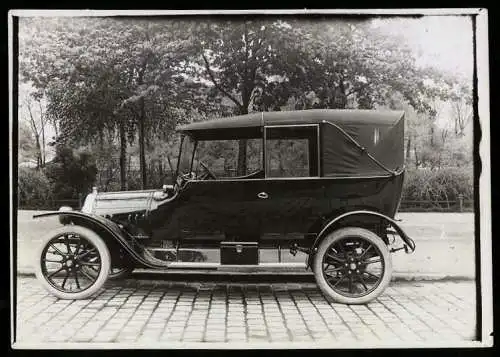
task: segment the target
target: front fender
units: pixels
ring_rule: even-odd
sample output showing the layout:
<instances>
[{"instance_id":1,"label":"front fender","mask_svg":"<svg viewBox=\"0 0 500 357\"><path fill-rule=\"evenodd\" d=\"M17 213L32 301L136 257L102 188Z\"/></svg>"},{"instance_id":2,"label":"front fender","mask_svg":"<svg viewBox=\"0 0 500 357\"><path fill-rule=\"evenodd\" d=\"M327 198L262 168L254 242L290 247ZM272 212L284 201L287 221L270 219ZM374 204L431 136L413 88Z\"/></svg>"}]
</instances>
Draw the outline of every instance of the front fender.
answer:
<instances>
[{"instance_id":1,"label":"front fender","mask_svg":"<svg viewBox=\"0 0 500 357\"><path fill-rule=\"evenodd\" d=\"M310 266L311 261L320 242L325 235L329 232L337 225L341 223L345 218L355 216L360 217L364 216L377 217L385 220L388 224L392 226L397 233L409 249L408 253L412 253L416 247L414 242L403 230L397 223L394 219L377 212L364 210L360 210L356 211L353 211L342 214L336 217L327 223L321 230L318 234L315 240L310 248L310 253L307 262L307 266Z\"/></svg>"},{"instance_id":2,"label":"front fender","mask_svg":"<svg viewBox=\"0 0 500 357\"><path fill-rule=\"evenodd\" d=\"M97 229L106 233L106 236L111 238L117 243L138 263L150 268L166 268L163 266L157 265L144 259L142 255L144 249L141 245L137 244L133 238L126 231L122 229L114 222L101 216L75 211L56 211L33 215L34 219L52 216L59 216L59 219L62 224L68 224L76 221L78 225L84 226L94 231Z\"/></svg>"}]
</instances>

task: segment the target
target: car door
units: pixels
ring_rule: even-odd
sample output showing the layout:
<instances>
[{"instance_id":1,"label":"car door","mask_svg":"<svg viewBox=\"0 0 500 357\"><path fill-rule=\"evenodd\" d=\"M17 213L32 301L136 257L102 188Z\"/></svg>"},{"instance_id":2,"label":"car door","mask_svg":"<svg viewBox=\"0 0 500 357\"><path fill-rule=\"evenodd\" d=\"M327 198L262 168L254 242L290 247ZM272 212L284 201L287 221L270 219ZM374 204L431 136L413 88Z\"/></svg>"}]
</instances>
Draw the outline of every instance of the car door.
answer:
<instances>
[{"instance_id":1,"label":"car door","mask_svg":"<svg viewBox=\"0 0 500 357\"><path fill-rule=\"evenodd\" d=\"M235 174L237 164L239 143L238 139L212 140L199 143L193 168L197 173L197 179L188 182L181 192L177 209L178 220L181 231L187 238L212 237L216 239L231 239L258 240L261 228L259 211L260 199L255 193L260 192L260 185L264 177L262 165L262 138L246 139L247 148L246 163L247 171L245 175L239 176ZM207 175L203 165L211 171L211 175Z\"/></svg>"},{"instance_id":2,"label":"car door","mask_svg":"<svg viewBox=\"0 0 500 357\"><path fill-rule=\"evenodd\" d=\"M265 178L262 182L258 194L262 202L261 217L261 228L264 238L295 238L302 237L309 229L328 209L329 205L325 197L325 188L319 174L318 125L292 125L270 126L265 127L265 157L266 165Z\"/></svg>"},{"instance_id":3,"label":"car door","mask_svg":"<svg viewBox=\"0 0 500 357\"><path fill-rule=\"evenodd\" d=\"M260 189L260 180L236 180L218 180L192 181L188 183L181 194L176 211L179 228L185 238L225 239L232 237L258 237L260 233L260 215L258 210L259 198L252 193Z\"/></svg>"}]
</instances>

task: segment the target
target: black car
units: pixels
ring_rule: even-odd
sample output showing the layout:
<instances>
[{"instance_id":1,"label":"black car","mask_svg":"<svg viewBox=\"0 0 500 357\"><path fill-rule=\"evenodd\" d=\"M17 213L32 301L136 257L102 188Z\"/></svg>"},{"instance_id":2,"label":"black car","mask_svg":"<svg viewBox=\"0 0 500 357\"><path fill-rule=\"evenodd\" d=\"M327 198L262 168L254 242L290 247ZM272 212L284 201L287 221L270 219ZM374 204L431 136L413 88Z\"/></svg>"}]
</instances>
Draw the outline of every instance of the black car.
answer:
<instances>
[{"instance_id":1,"label":"black car","mask_svg":"<svg viewBox=\"0 0 500 357\"><path fill-rule=\"evenodd\" d=\"M299 251L306 254L305 268L313 270L318 285L326 296L338 302L353 304L366 303L378 296L390 282L392 270L391 253L403 249L408 253L414 251L415 245L394 220L400 202L404 175L404 113L396 111L354 110L304 110L298 111L264 112L191 123L177 128L181 136L180 151L173 183L157 190L114 192L93 192L88 195L80 212L65 208L33 217L58 216L63 226L44 239L37 253L36 273L39 280L49 291L60 298L77 299L89 297L102 287L107 278L121 278L135 268L166 270L184 264L193 267L210 264L214 267L234 268L266 265L259 262L259 251L274 247L278 252L278 265L282 264L281 253L285 247L294 255ZM219 249L219 264L205 263L202 254L191 254L191 263L182 262L181 252L189 248L202 249ZM245 163L236 167L228 167L228 161Z\"/></svg>"}]
</instances>

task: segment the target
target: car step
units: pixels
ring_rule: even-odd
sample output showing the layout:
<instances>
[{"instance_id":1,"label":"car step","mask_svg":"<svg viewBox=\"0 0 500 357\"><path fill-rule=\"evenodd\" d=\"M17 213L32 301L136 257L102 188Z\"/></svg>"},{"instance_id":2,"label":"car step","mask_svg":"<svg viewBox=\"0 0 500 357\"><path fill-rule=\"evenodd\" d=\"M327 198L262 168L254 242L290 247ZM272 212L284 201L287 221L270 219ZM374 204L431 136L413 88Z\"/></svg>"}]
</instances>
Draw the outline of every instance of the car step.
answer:
<instances>
[{"instance_id":1,"label":"car step","mask_svg":"<svg viewBox=\"0 0 500 357\"><path fill-rule=\"evenodd\" d=\"M287 270L301 270L306 271L306 263L261 263L257 265L223 265L219 263L207 263L185 262L173 262L168 265L168 269L176 270L179 269L184 269L188 270L192 269L197 270L206 270L229 271L240 271L244 272L257 271L265 271L274 270L278 271Z\"/></svg>"}]
</instances>

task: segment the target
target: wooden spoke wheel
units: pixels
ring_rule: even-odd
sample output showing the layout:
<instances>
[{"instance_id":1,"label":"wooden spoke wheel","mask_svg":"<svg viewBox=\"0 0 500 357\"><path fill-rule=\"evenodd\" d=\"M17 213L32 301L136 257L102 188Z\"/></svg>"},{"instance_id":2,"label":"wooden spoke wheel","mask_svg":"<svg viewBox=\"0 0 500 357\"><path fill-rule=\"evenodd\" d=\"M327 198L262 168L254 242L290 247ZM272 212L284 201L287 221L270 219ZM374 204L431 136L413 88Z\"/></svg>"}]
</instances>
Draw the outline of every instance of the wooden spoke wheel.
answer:
<instances>
[{"instance_id":1,"label":"wooden spoke wheel","mask_svg":"<svg viewBox=\"0 0 500 357\"><path fill-rule=\"evenodd\" d=\"M366 229L351 227L337 230L326 237L320 244L315 256L314 265L315 277L319 287L326 296L337 302L348 304L365 304L379 296L389 284L392 273L392 260L386 245L376 234Z\"/></svg>"},{"instance_id":2,"label":"wooden spoke wheel","mask_svg":"<svg viewBox=\"0 0 500 357\"><path fill-rule=\"evenodd\" d=\"M112 257L111 267L108 275L108 279L112 280L116 280L125 279L130 276L132 272L135 268L128 258L127 260L126 253L120 248L116 248L119 249L119 254L117 254L116 258ZM82 267L90 276L95 276L99 273L95 267L96 266L89 265ZM91 259L96 259L95 257Z\"/></svg>"},{"instance_id":3,"label":"wooden spoke wheel","mask_svg":"<svg viewBox=\"0 0 500 357\"><path fill-rule=\"evenodd\" d=\"M35 272L38 279L49 292L62 299L84 299L96 293L104 284L109 274L111 261L110 254L105 242L95 232L80 226L64 226L44 238L37 252L37 263L35 267ZM89 271L94 272L89 275Z\"/></svg>"},{"instance_id":4,"label":"wooden spoke wheel","mask_svg":"<svg viewBox=\"0 0 500 357\"><path fill-rule=\"evenodd\" d=\"M117 280L124 279L130 276L130 275L134 269L133 267L128 266L124 266L118 267L112 266L108 275L108 279L113 280ZM84 266L83 268L89 275L94 276L99 272L92 266Z\"/></svg>"}]
</instances>

